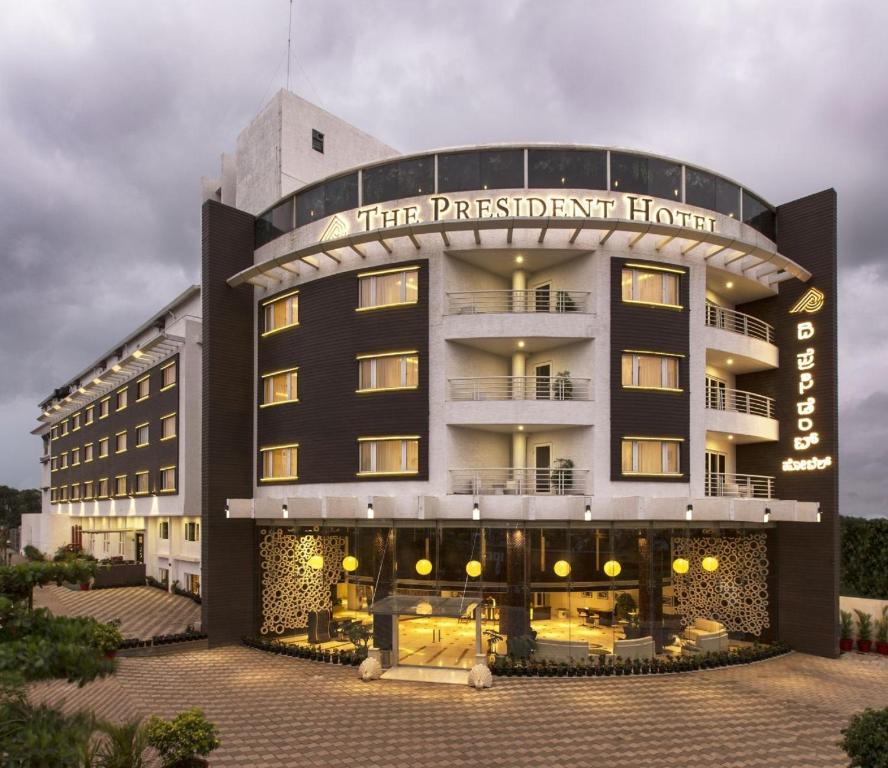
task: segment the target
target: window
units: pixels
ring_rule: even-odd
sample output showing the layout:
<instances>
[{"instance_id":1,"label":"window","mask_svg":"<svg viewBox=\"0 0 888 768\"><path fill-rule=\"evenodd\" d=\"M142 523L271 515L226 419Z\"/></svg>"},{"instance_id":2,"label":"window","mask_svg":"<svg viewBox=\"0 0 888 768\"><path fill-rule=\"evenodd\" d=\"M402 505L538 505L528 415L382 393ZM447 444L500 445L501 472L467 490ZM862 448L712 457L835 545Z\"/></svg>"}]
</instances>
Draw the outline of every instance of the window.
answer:
<instances>
[{"instance_id":1,"label":"window","mask_svg":"<svg viewBox=\"0 0 888 768\"><path fill-rule=\"evenodd\" d=\"M614 191L647 195L679 201L681 197L682 176L681 165L657 158L611 151L610 166L611 187Z\"/></svg>"},{"instance_id":2,"label":"window","mask_svg":"<svg viewBox=\"0 0 888 768\"><path fill-rule=\"evenodd\" d=\"M602 150L568 150L528 149L528 188L567 188L604 190L607 186L606 173L606 152Z\"/></svg>"},{"instance_id":3,"label":"window","mask_svg":"<svg viewBox=\"0 0 888 768\"><path fill-rule=\"evenodd\" d=\"M59 468L59 457L56 456L51 458L51 472L56 472Z\"/></svg>"},{"instance_id":4,"label":"window","mask_svg":"<svg viewBox=\"0 0 888 768\"><path fill-rule=\"evenodd\" d=\"M69 433L69 420L65 419L61 424L61 436L67 436Z\"/></svg>"},{"instance_id":5,"label":"window","mask_svg":"<svg viewBox=\"0 0 888 768\"><path fill-rule=\"evenodd\" d=\"M301 191L295 196L296 216L296 226L302 226L311 222L340 212L358 207L358 173L351 173ZM293 225L288 225L285 230L291 229Z\"/></svg>"},{"instance_id":6,"label":"window","mask_svg":"<svg viewBox=\"0 0 888 768\"><path fill-rule=\"evenodd\" d=\"M50 487L50 503L57 503L59 495L57 487Z\"/></svg>"},{"instance_id":7,"label":"window","mask_svg":"<svg viewBox=\"0 0 888 768\"><path fill-rule=\"evenodd\" d=\"M97 499L107 499L109 495L109 478L101 478L98 480L97 495Z\"/></svg>"},{"instance_id":8,"label":"window","mask_svg":"<svg viewBox=\"0 0 888 768\"><path fill-rule=\"evenodd\" d=\"M116 497L127 496L127 475L121 475L115 476L114 493Z\"/></svg>"},{"instance_id":9,"label":"window","mask_svg":"<svg viewBox=\"0 0 888 768\"><path fill-rule=\"evenodd\" d=\"M631 265L622 269L622 298L624 302L630 302L677 308L681 308L679 301L679 277L684 271L655 267L643 268L635 268Z\"/></svg>"},{"instance_id":10,"label":"window","mask_svg":"<svg viewBox=\"0 0 888 768\"><path fill-rule=\"evenodd\" d=\"M64 485L59 488L59 499L62 503L68 501L68 485Z\"/></svg>"},{"instance_id":11,"label":"window","mask_svg":"<svg viewBox=\"0 0 888 768\"><path fill-rule=\"evenodd\" d=\"M279 204L268 210L257 218L254 225L254 246L258 248L271 241L294 228L293 209L293 197L291 196ZM357 202L355 197L355 203L353 207L357 207Z\"/></svg>"},{"instance_id":12,"label":"window","mask_svg":"<svg viewBox=\"0 0 888 768\"><path fill-rule=\"evenodd\" d=\"M162 521L158 523L158 538L160 539L169 540L169 521Z\"/></svg>"},{"instance_id":13,"label":"window","mask_svg":"<svg viewBox=\"0 0 888 768\"><path fill-rule=\"evenodd\" d=\"M726 180L704 171L686 166L685 179L686 186L685 195L685 202L692 205L713 210L733 218L739 218L740 190L738 186Z\"/></svg>"},{"instance_id":14,"label":"window","mask_svg":"<svg viewBox=\"0 0 888 768\"><path fill-rule=\"evenodd\" d=\"M186 522L184 526L184 537L186 541L196 542L200 540L200 523L194 522Z\"/></svg>"},{"instance_id":15,"label":"window","mask_svg":"<svg viewBox=\"0 0 888 768\"><path fill-rule=\"evenodd\" d=\"M72 431L78 431L81 427L81 413L79 412L72 415L71 420L72 418Z\"/></svg>"},{"instance_id":16,"label":"window","mask_svg":"<svg viewBox=\"0 0 888 768\"><path fill-rule=\"evenodd\" d=\"M175 387L177 374L175 361L165 364L161 369L161 386L160 391L164 391L174 386Z\"/></svg>"},{"instance_id":17,"label":"window","mask_svg":"<svg viewBox=\"0 0 888 768\"><path fill-rule=\"evenodd\" d=\"M407 267L363 274L358 275L359 283L359 302L358 311L370 309L410 304L416 304L418 300L418 267Z\"/></svg>"},{"instance_id":18,"label":"window","mask_svg":"<svg viewBox=\"0 0 888 768\"><path fill-rule=\"evenodd\" d=\"M144 400L149 397L150 389L150 375L140 379L136 382L137 394L136 402Z\"/></svg>"},{"instance_id":19,"label":"window","mask_svg":"<svg viewBox=\"0 0 888 768\"><path fill-rule=\"evenodd\" d=\"M319 131L313 128L311 132L312 144L312 148L316 151L320 153L324 153L324 134Z\"/></svg>"},{"instance_id":20,"label":"window","mask_svg":"<svg viewBox=\"0 0 888 768\"><path fill-rule=\"evenodd\" d=\"M102 419L109 417L110 407L110 396L102 399L99 403L99 418Z\"/></svg>"},{"instance_id":21,"label":"window","mask_svg":"<svg viewBox=\"0 0 888 768\"><path fill-rule=\"evenodd\" d=\"M59 431L59 426L54 426L51 430L51 440L54 441L58 439L60 430Z\"/></svg>"},{"instance_id":22,"label":"window","mask_svg":"<svg viewBox=\"0 0 888 768\"><path fill-rule=\"evenodd\" d=\"M73 483L71 486L71 501L79 501L81 497L81 487L80 483Z\"/></svg>"},{"instance_id":23,"label":"window","mask_svg":"<svg viewBox=\"0 0 888 768\"><path fill-rule=\"evenodd\" d=\"M94 423L94 416L95 406L91 405L85 409L84 425L90 425Z\"/></svg>"},{"instance_id":24,"label":"window","mask_svg":"<svg viewBox=\"0 0 888 768\"><path fill-rule=\"evenodd\" d=\"M68 469L68 452L63 452L60 456L60 462L59 469Z\"/></svg>"},{"instance_id":25,"label":"window","mask_svg":"<svg viewBox=\"0 0 888 768\"><path fill-rule=\"evenodd\" d=\"M652 353L636 353L627 351L622 354L622 386L649 389L679 390L679 360L678 356L656 354Z\"/></svg>"},{"instance_id":26,"label":"window","mask_svg":"<svg viewBox=\"0 0 888 768\"><path fill-rule=\"evenodd\" d=\"M149 425L147 422L136 426L135 430L136 436L136 447L143 447L149 445Z\"/></svg>"},{"instance_id":27,"label":"window","mask_svg":"<svg viewBox=\"0 0 888 768\"><path fill-rule=\"evenodd\" d=\"M84 500L92 500L94 497L94 481L90 480L84 482L84 491L83 496Z\"/></svg>"},{"instance_id":28,"label":"window","mask_svg":"<svg viewBox=\"0 0 888 768\"><path fill-rule=\"evenodd\" d=\"M444 193L471 190L524 188L524 150L514 150L498 150L474 152L459 152L438 155L438 193Z\"/></svg>"},{"instance_id":29,"label":"window","mask_svg":"<svg viewBox=\"0 0 888 768\"><path fill-rule=\"evenodd\" d=\"M362 175L363 198L361 203L365 206L380 202L432 193L434 188L434 157L428 156L392 162L363 170Z\"/></svg>"},{"instance_id":30,"label":"window","mask_svg":"<svg viewBox=\"0 0 888 768\"><path fill-rule=\"evenodd\" d=\"M200 574L188 573L186 575L186 588L190 593L198 595L200 594Z\"/></svg>"},{"instance_id":31,"label":"window","mask_svg":"<svg viewBox=\"0 0 888 768\"><path fill-rule=\"evenodd\" d=\"M754 228L772 240L775 240L775 219L773 210L763 201L745 190L743 190L742 197L742 203L743 219L745 223Z\"/></svg>"},{"instance_id":32,"label":"window","mask_svg":"<svg viewBox=\"0 0 888 768\"><path fill-rule=\"evenodd\" d=\"M169 583L169 569L165 568L158 568L158 579L164 587L168 587Z\"/></svg>"},{"instance_id":33,"label":"window","mask_svg":"<svg viewBox=\"0 0 888 768\"><path fill-rule=\"evenodd\" d=\"M299 324L299 295L297 291L263 302L264 330L263 335L267 335Z\"/></svg>"},{"instance_id":34,"label":"window","mask_svg":"<svg viewBox=\"0 0 888 768\"><path fill-rule=\"evenodd\" d=\"M359 475L374 474L416 474L418 470L418 456L419 436L396 437L388 437L359 438Z\"/></svg>"},{"instance_id":35,"label":"window","mask_svg":"<svg viewBox=\"0 0 888 768\"><path fill-rule=\"evenodd\" d=\"M279 446L260 449L262 460L262 481L275 480L297 480L297 464L298 444Z\"/></svg>"},{"instance_id":36,"label":"window","mask_svg":"<svg viewBox=\"0 0 888 768\"><path fill-rule=\"evenodd\" d=\"M680 441L657 438L624 438L622 442L622 474L627 475L681 475L679 457Z\"/></svg>"},{"instance_id":37,"label":"window","mask_svg":"<svg viewBox=\"0 0 888 768\"><path fill-rule=\"evenodd\" d=\"M160 492L164 493L175 492L176 490L176 466L170 466L160 468Z\"/></svg>"},{"instance_id":38,"label":"window","mask_svg":"<svg viewBox=\"0 0 888 768\"><path fill-rule=\"evenodd\" d=\"M127 407L128 403L128 387L125 387L116 393L116 410L119 411L123 410Z\"/></svg>"},{"instance_id":39,"label":"window","mask_svg":"<svg viewBox=\"0 0 888 768\"><path fill-rule=\"evenodd\" d=\"M161 417L160 424L161 422L161 441L171 439L176 436L176 413L172 413L165 416Z\"/></svg>"},{"instance_id":40,"label":"window","mask_svg":"<svg viewBox=\"0 0 888 768\"><path fill-rule=\"evenodd\" d=\"M359 392L399 389L414 389L418 387L418 380L419 358L415 350L410 351L361 356L358 360L359 374Z\"/></svg>"},{"instance_id":41,"label":"window","mask_svg":"<svg viewBox=\"0 0 888 768\"><path fill-rule=\"evenodd\" d=\"M83 448L83 459L84 463L88 463L93 461L94 455L94 443L86 443Z\"/></svg>"},{"instance_id":42,"label":"window","mask_svg":"<svg viewBox=\"0 0 888 768\"><path fill-rule=\"evenodd\" d=\"M106 554L109 552L110 544L110 533L103 533L103 550Z\"/></svg>"},{"instance_id":43,"label":"window","mask_svg":"<svg viewBox=\"0 0 888 768\"><path fill-rule=\"evenodd\" d=\"M81 462L80 459L81 451L82 450L78 447L71 449L71 466L79 466Z\"/></svg>"},{"instance_id":44,"label":"window","mask_svg":"<svg viewBox=\"0 0 888 768\"><path fill-rule=\"evenodd\" d=\"M262 406L298 401L297 376L298 369L293 369L263 375L263 401Z\"/></svg>"},{"instance_id":45,"label":"window","mask_svg":"<svg viewBox=\"0 0 888 768\"><path fill-rule=\"evenodd\" d=\"M115 434L115 453L121 453L126 452L127 448L127 431L123 431Z\"/></svg>"},{"instance_id":46,"label":"window","mask_svg":"<svg viewBox=\"0 0 888 768\"><path fill-rule=\"evenodd\" d=\"M106 458L109 454L109 437L103 437L98 440L99 448L99 458Z\"/></svg>"},{"instance_id":47,"label":"window","mask_svg":"<svg viewBox=\"0 0 888 768\"><path fill-rule=\"evenodd\" d=\"M140 471L135 473L135 480L134 495L144 495L148 494L150 490L149 485L149 471Z\"/></svg>"}]
</instances>

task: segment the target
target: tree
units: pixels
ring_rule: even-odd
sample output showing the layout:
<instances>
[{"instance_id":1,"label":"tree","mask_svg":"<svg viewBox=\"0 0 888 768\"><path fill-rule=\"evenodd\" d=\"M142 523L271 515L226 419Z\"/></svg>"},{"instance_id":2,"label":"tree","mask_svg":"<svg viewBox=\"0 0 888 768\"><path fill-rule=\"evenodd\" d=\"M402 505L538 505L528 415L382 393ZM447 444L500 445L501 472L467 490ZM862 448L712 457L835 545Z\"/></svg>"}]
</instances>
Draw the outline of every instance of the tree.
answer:
<instances>
[{"instance_id":1,"label":"tree","mask_svg":"<svg viewBox=\"0 0 888 768\"><path fill-rule=\"evenodd\" d=\"M41 509L41 495L38 489L28 489L20 490L0 484L0 527L7 528L14 528L20 526L22 514L39 513Z\"/></svg>"}]
</instances>

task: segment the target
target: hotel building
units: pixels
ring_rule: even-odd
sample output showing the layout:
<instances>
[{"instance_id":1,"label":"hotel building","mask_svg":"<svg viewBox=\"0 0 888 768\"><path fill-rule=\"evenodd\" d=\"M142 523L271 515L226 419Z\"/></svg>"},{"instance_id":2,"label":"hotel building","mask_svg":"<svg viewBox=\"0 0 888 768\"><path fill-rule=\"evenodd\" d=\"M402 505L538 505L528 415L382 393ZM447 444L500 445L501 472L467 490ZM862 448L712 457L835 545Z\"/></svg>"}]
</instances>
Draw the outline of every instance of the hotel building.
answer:
<instances>
[{"instance_id":1,"label":"hotel building","mask_svg":"<svg viewBox=\"0 0 888 768\"><path fill-rule=\"evenodd\" d=\"M40 405L39 426L33 431L43 442L41 462L43 505L41 514L23 515L23 541L52 556L58 547L72 545L100 559L140 565L103 574L103 582L144 584L146 574L171 587L176 581L181 588L200 595L201 557L200 457L201 453L201 315L200 286L192 286L75 376L58 387Z\"/></svg>"}]
</instances>

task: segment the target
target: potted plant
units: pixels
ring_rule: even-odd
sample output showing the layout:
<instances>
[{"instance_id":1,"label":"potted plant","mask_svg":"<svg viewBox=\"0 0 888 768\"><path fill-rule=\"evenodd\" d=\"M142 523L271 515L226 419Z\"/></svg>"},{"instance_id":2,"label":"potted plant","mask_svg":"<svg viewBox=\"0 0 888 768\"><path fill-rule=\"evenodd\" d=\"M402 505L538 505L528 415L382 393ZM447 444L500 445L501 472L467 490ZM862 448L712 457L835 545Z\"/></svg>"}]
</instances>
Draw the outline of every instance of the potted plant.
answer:
<instances>
[{"instance_id":1,"label":"potted plant","mask_svg":"<svg viewBox=\"0 0 888 768\"><path fill-rule=\"evenodd\" d=\"M373 633L372 629L360 622L353 622L347 626L345 631L349 641L354 645L356 657L361 660L367 658L369 651L369 642Z\"/></svg>"},{"instance_id":2,"label":"potted plant","mask_svg":"<svg viewBox=\"0 0 888 768\"><path fill-rule=\"evenodd\" d=\"M882 609L881 617L875 622L876 644L877 652L883 655L888 655L888 605L884 605Z\"/></svg>"},{"instance_id":3,"label":"potted plant","mask_svg":"<svg viewBox=\"0 0 888 768\"><path fill-rule=\"evenodd\" d=\"M495 660L497 655L496 650L497 644L504 639L504 636L491 629L486 629L483 633L487 640L488 647L487 648L487 657L489 663Z\"/></svg>"},{"instance_id":4,"label":"potted plant","mask_svg":"<svg viewBox=\"0 0 888 768\"><path fill-rule=\"evenodd\" d=\"M564 458L559 458L555 460L555 466L551 473L554 492L558 494L564 494L573 490L573 473L574 463L572 459Z\"/></svg>"},{"instance_id":5,"label":"potted plant","mask_svg":"<svg viewBox=\"0 0 888 768\"><path fill-rule=\"evenodd\" d=\"M91 645L107 658L112 659L114 658L118 649L121 645L123 641L123 637L118 628L120 624L120 620L116 619L108 623L97 623L93 626L91 636Z\"/></svg>"},{"instance_id":6,"label":"potted plant","mask_svg":"<svg viewBox=\"0 0 888 768\"><path fill-rule=\"evenodd\" d=\"M871 650L872 627L872 617L867 613L858 609L854 609L857 616L857 650L866 654Z\"/></svg>"},{"instance_id":7,"label":"potted plant","mask_svg":"<svg viewBox=\"0 0 888 768\"><path fill-rule=\"evenodd\" d=\"M561 290L556 291L556 310L559 312L573 312L577 311L577 306L575 301L571 297L567 291Z\"/></svg>"},{"instance_id":8,"label":"potted plant","mask_svg":"<svg viewBox=\"0 0 888 768\"><path fill-rule=\"evenodd\" d=\"M571 379L569 370L557 372L553 382L553 391L555 400L573 400L573 384Z\"/></svg>"},{"instance_id":9,"label":"potted plant","mask_svg":"<svg viewBox=\"0 0 888 768\"><path fill-rule=\"evenodd\" d=\"M159 753L163 768L196 768L209 765L204 758L221 745L214 725L206 720L202 711L196 707L180 713L173 720L167 721L155 716L150 719L146 726L147 743Z\"/></svg>"},{"instance_id":10,"label":"potted plant","mask_svg":"<svg viewBox=\"0 0 888 768\"><path fill-rule=\"evenodd\" d=\"M847 727L841 731L843 738L839 744L851 760L850 766L858 768L885 768L888 764L888 757L886 751L886 740L888 740L888 708L878 710L868 709L854 716Z\"/></svg>"},{"instance_id":11,"label":"potted plant","mask_svg":"<svg viewBox=\"0 0 888 768\"><path fill-rule=\"evenodd\" d=\"M849 652L853 650L853 617L850 611L840 611L840 650L843 652Z\"/></svg>"}]
</instances>

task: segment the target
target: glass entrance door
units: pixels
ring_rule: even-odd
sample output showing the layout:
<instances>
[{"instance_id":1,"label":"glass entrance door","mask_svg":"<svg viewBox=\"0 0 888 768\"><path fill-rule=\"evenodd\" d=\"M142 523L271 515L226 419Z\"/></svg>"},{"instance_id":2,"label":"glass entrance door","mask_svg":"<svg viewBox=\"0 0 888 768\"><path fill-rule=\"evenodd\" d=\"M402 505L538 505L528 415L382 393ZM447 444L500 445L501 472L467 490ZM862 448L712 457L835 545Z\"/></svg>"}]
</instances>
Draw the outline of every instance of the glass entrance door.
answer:
<instances>
[{"instance_id":1,"label":"glass entrance door","mask_svg":"<svg viewBox=\"0 0 888 768\"><path fill-rule=\"evenodd\" d=\"M535 487L537 493L549 493L551 486L551 445L548 444L536 445L534 449L535 469Z\"/></svg>"},{"instance_id":2,"label":"glass entrance door","mask_svg":"<svg viewBox=\"0 0 888 768\"><path fill-rule=\"evenodd\" d=\"M551 383L552 367L550 363L536 365L534 369L535 379L535 399L540 400L548 400L552 398Z\"/></svg>"},{"instance_id":3,"label":"glass entrance door","mask_svg":"<svg viewBox=\"0 0 888 768\"><path fill-rule=\"evenodd\" d=\"M726 382L719 378L708 375L706 377L706 407L712 409L724 410L726 403Z\"/></svg>"}]
</instances>

